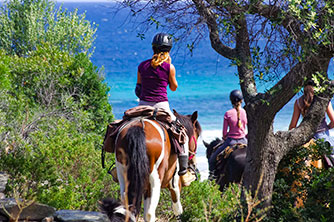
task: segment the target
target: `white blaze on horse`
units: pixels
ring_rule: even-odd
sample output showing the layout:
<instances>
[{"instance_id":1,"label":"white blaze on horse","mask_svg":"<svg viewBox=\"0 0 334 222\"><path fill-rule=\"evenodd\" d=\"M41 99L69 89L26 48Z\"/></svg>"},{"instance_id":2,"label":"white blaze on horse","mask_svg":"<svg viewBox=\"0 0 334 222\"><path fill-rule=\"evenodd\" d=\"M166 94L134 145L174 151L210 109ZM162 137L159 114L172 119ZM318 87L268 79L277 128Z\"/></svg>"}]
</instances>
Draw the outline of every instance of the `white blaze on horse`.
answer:
<instances>
[{"instance_id":1,"label":"white blaze on horse","mask_svg":"<svg viewBox=\"0 0 334 222\"><path fill-rule=\"evenodd\" d=\"M183 211L180 200L181 182L178 173L178 157L176 151L172 148L171 141L168 131L163 127L157 121L145 118L135 118L125 125L119 131L115 141L116 165L121 197L124 204L122 205L111 200L104 200L102 203L102 210L107 213L111 221L135 221L140 213L142 198L144 199L144 220L148 222L152 222L156 220L155 212L159 201L161 188L169 188L172 200L172 207L175 215L179 217ZM188 146L189 153L195 153L197 148L197 139L201 132L201 128L197 118L198 116L197 111L190 115L181 115L174 111L174 114L184 127L186 128L188 137L184 146Z\"/></svg>"}]
</instances>

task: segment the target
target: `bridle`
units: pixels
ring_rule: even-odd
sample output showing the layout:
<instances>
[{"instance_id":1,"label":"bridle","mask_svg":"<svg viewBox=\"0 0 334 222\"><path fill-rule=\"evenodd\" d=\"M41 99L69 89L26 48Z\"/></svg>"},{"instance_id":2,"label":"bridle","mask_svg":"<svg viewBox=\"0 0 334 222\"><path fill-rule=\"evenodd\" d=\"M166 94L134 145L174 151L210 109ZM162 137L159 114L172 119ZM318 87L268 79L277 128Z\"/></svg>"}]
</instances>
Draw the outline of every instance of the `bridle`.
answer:
<instances>
[{"instance_id":1,"label":"bridle","mask_svg":"<svg viewBox=\"0 0 334 222\"><path fill-rule=\"evenodd\" d=\"M197 140L195 136L196 135L193 135L190 140L189 143L190 145L192 141L194 141L195 147L194 151L191 151L189 148L189 160L190 160L195 156L197 149Z\"/></svg>"}]
</instances>

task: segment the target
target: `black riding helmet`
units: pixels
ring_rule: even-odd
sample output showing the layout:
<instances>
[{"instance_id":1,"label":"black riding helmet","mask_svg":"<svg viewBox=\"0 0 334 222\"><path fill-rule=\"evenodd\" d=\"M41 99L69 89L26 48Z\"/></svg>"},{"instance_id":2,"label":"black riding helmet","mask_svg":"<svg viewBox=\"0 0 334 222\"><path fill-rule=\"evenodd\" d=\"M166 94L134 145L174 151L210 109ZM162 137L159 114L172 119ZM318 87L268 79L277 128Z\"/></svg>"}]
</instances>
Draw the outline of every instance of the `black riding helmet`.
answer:
<instances>
[{"instance_id":1,"label":"black riding helmet","mask_svg":"<svg viewBox=\"0 0 334 222\"><path fill-rule=\"evenodd\" d=\"M165 33L159 33L155 35L152 41L152 46L161 52L169 52L172 47L172 40L171 36Z\"/></svg>"},{"instance_id":2,"label":"black riding helmet","mask_svg":"<svg viewBox=\"0 0 334 222\"><path fill-rule=\"evenodd\" d=\"M232 103L233 104L242 100L243 98L242 94L240 90L235 90L231 91L230 95L230 99Z\"/></svg>"}]
</instances>

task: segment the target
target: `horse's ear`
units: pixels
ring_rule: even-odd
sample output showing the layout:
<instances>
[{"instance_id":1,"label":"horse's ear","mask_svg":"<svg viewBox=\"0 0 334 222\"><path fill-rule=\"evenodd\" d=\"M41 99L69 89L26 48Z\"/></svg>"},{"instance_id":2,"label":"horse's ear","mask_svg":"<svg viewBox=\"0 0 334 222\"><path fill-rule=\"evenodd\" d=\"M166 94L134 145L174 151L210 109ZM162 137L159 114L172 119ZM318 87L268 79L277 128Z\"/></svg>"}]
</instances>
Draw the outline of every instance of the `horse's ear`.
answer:
<instances>
[{"instance_id":1,"label":"horse's ear","mask_svg":"<svg viewBox=\"0 0 334 222\"><path fill-rule=\"evenodd\" d=\"M173 109L173 114L179 116L179 115L175 109Z\"/></svg>"},{"instance_id":2,"label":"horse's ear","mask_svg":"<svg viewBox=\"0 0 334 222\"><path fill-rule=\"evenodd\" d=\"M209 144L203 140L203 143L206 148L210 147L209 146Z\"/></svg>"},{"instance_id":3,"label":"horse's ear","mask_svg":"<svg viewBox=\"0 0 334 222\"><path fill-rule=\"evenodd\" d=\"M191 117L192 123L195 123L198 117L198 113L196 110L192 115Z\"/></svg>"}]
</instances>

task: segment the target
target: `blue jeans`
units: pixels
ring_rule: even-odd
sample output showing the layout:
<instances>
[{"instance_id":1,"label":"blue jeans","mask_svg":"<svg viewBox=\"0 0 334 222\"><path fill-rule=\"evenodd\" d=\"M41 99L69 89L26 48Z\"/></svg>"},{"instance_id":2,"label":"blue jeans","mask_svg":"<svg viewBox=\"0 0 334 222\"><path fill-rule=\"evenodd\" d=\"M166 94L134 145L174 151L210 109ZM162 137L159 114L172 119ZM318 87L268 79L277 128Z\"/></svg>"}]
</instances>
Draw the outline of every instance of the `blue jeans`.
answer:
<instances>
[{"instance_id":1,"label":"blue jeans","mask_svg":"<svg viewBox=\"0 0 334 222\"><path fill-rule=\"evenodd\" d=\"M330 136L329 131L330 130L326 130L324 131L315 133L314 137L313 135L314 139L324 139L325 143L326 141L329 142L332 148L332 156L334 153L334 138Z\"/></svg>"},{"instance_id":2,"label":"blue jeans","mask_svg":"<svg viewBox=\"0 0 334 222\"><path fill-rule=\"evenodd\" d=\"M209 170L212 171L215 169L216 161L216 159L219 153L223 151L227 146L230 146L238 143L241 144L246 144L248 143L247 138L234 139L232 138L227 138L221 146L217 148L215 152L211 155L208 162L209 162Z\"/></svg>"}]
</instances>

